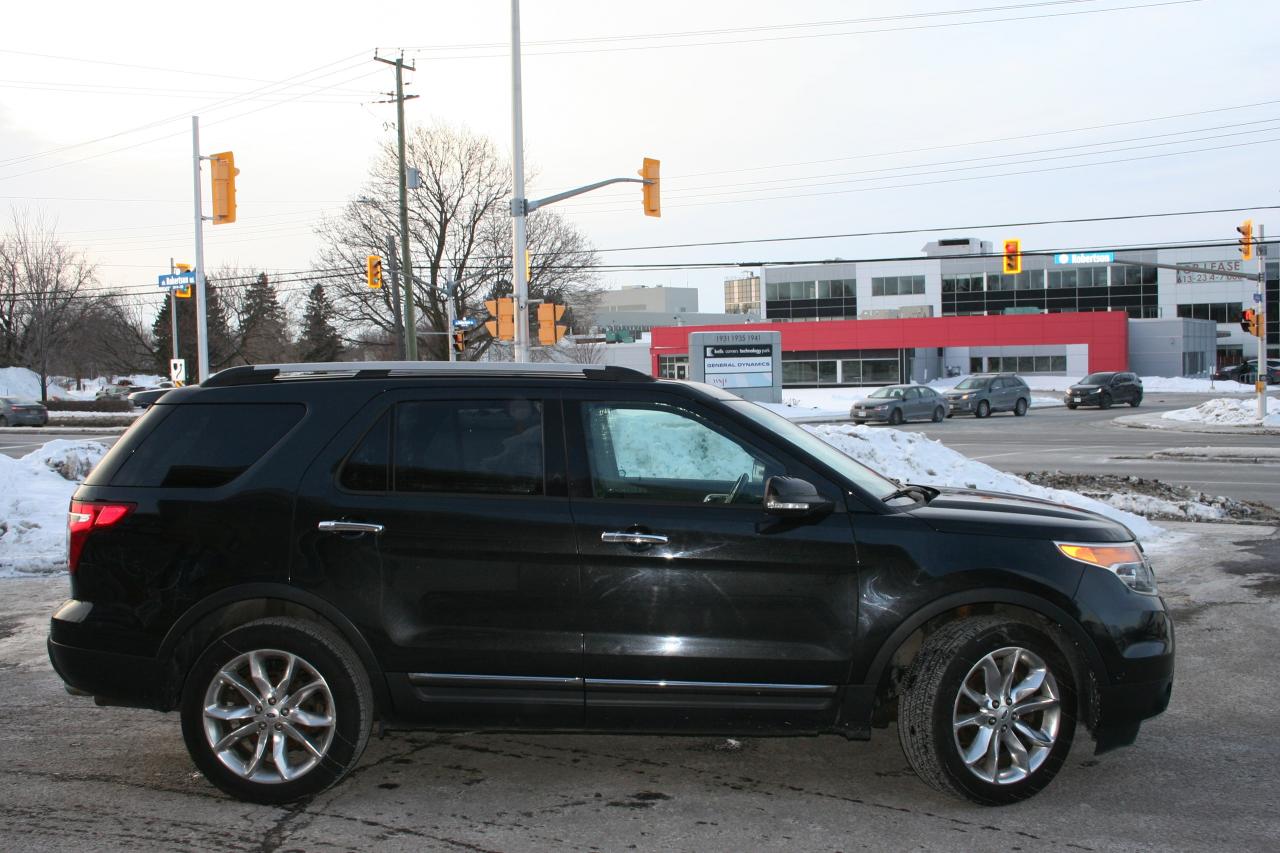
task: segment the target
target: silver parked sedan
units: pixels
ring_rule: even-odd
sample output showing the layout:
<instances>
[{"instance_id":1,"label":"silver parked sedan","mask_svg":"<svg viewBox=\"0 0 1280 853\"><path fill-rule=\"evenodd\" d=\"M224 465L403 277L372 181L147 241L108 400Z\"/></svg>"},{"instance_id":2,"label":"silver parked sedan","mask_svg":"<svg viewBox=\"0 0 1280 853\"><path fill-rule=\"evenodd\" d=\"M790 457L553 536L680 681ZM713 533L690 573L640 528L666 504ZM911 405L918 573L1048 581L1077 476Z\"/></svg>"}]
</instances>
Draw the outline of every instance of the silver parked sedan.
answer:
<instances>
[{"instance_id":1,"label":"silver parked sedan","mask_svg":"<svg viewBox=\"0 0 1280 853\"><path fill-rule=\"evenodd\" d=\"M0 397L0 427L11 426L45 426L48 421L47 409L40 402L23 400L13 397Z\"/></svg>"},{"instance_id":2,"label":"silver parked sedan","mask_svg":"<svg viewBox=\"0 0 1280 853\"><path fill-rule=\"evenodd\" d=\"M884 421L894 426L908 420L929 420L940 423L947 415L947 404L943 397L930 387L917 385L892 385L878 389L865 398L855 401L851 408L850 418L860 425L868 421Z\"/></svg>"}]
</instances>

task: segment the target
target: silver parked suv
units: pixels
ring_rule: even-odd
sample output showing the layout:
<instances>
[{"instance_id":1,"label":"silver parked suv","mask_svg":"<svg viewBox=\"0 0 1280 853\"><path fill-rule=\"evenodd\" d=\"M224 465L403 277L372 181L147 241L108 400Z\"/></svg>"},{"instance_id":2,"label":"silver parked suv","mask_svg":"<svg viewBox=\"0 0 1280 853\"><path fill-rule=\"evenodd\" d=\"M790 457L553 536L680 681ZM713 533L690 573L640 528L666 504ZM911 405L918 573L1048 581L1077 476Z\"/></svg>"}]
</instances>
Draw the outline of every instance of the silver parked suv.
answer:
<instances>
[{"instance_id":1,"label":"silver parked suv","mask_svg":"<svg viewBox=\"0 0 1280 853\"><path fill-rule=\"evenodd\" d=\"M1023 379L1012 373L992 374L976 374L966 378L945 394L949 406L948 417L961 413L974 415L979 418L984 418L997 411L1011 411L1017 416L1025 416L1031 401L1030 389Z\"/></svg>"}]
</instances>

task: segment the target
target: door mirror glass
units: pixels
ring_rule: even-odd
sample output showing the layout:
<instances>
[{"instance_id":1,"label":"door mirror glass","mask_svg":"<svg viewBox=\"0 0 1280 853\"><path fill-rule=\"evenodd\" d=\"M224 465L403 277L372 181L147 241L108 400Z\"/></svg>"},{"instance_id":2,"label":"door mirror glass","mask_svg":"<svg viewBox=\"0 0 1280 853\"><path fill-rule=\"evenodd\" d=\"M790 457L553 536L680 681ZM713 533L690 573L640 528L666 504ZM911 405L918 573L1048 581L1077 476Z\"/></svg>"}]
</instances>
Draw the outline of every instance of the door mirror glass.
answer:
<instances>
[{"instance_id":1,"label":"door mirror glass","mask_svg":"<svg viewBox=\"0 0 1280 853\"><path fill-rule=\"evenodd\" d=\"M833 503L821 495L813 484L800 478L785 476L775 476L768 479L765 485L765 509L769 514L791 517L805 517L827 513L834 509Z\"/></svg>"}]
</instances>

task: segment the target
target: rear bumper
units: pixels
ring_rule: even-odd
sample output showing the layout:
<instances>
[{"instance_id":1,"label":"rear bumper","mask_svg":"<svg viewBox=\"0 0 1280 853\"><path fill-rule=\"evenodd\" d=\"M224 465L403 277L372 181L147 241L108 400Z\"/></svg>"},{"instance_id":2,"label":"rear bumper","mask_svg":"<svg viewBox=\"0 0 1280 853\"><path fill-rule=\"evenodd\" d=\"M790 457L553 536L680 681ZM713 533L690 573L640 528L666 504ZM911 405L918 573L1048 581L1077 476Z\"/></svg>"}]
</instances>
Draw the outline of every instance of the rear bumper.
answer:
<instances>
[{"instance_id":1,"label":"rear bumper","mask_svg":"<svg viewBox=\"0 0 1280 853\"><path fill-rule=\"evenodd\" d=\"M52 667L71 691L85 693L110 704L165 710L172 703L164 689L167 679L156 658L150 655L128 653L137 649L119 641L123 638L105 635L89 618L94 609L91 603L73 600L63 603L51 620L47 648ZM115 645L117 650L107 651L102 647ZM118 650L123 646L127 651Z\"/></svg>"}]
</instances>

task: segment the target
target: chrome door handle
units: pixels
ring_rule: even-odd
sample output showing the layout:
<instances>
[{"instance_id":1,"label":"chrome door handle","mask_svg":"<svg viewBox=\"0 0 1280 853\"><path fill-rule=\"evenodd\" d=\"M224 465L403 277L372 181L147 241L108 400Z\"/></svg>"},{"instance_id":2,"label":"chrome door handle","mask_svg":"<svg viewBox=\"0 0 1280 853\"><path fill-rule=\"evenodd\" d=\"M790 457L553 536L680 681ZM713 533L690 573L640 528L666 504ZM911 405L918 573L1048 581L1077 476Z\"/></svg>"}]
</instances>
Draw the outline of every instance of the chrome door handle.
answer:
<instances>
[{"instance_id":1,"label":"chrome door handle","mask_svg":"<svg viewBox=\"0 0 1280 853\"><path fill-rule=\"evenodd\" d=\"M649 534L634 532L602 532L600 540L604 543L638 545L667 544L669 540L666 535L658 534Z\"/></svg>"},{"instance_id":2,"label":"chrome door handle","mask_svg":"<svg viewBox=\"0 0 1280 853\"><path fill-rule=\"evenodd\" d=\"M384 526L380 524L347 521L327 520L318 522L317 529L322 532L347 533L370 533L378 536L383 532Z\"/></svg>"}]
</instances>

